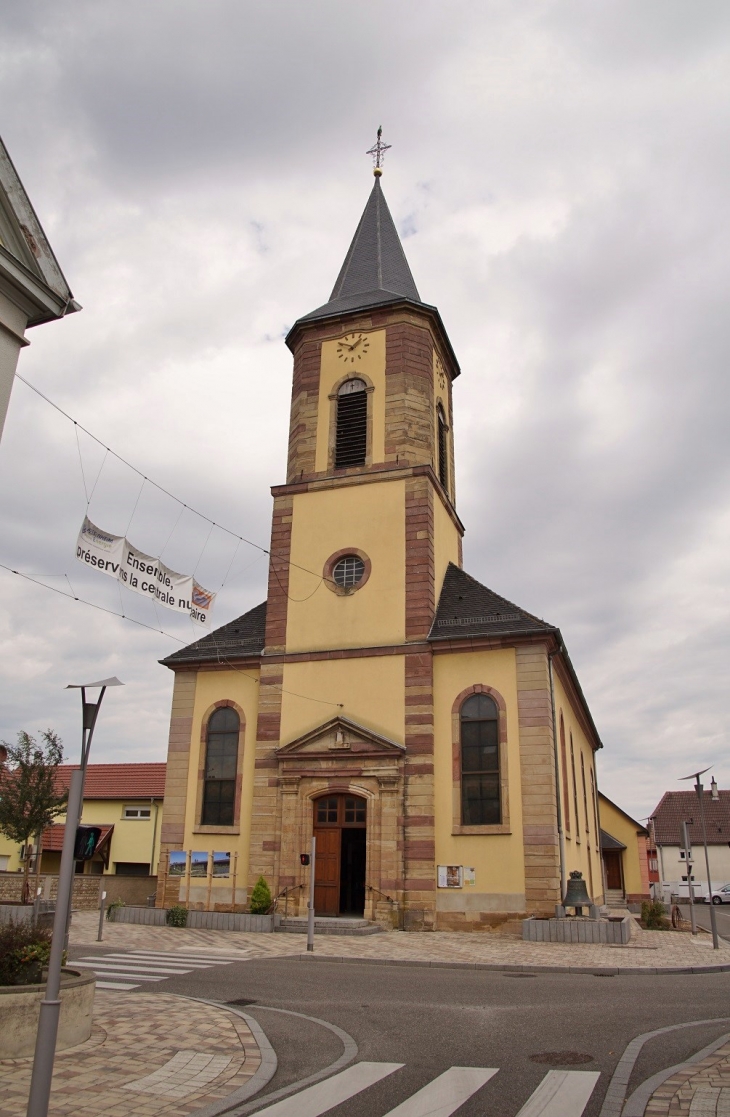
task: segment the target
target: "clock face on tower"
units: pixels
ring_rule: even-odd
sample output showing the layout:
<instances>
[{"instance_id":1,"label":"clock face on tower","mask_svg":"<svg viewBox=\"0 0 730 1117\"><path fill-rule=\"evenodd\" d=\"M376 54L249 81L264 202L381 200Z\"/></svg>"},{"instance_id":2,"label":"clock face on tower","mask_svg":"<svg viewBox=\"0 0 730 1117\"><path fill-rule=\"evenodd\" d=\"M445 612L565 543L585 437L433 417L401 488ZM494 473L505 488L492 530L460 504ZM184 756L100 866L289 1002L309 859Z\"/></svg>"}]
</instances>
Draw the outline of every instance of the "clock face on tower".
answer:
<instances>
[{"instance_id":1,"label":"clock face on tower","mask_svg":"<svg viewBox=\"0 0 730 1117\"><path fill-rule=\"evenodd\" d=\"M353 364L360 361L369 348L369 340L366 334L353 332L347 335L337 343L337 350L338 358L345 363Z\"/></svg>"}]
</instances>

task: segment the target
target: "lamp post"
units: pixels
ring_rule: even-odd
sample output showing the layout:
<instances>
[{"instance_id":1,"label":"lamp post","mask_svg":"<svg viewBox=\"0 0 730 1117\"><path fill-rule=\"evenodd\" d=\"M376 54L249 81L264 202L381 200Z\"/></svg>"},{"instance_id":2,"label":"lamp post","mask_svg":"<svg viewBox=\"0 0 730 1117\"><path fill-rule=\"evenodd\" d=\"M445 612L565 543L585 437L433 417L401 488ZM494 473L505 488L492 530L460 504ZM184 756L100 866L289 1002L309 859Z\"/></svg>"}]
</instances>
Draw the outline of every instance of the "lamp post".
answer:
<instances>
[{"instance_id":1,"label":"lamp post","mask_svg":"<svg viewBox=\"0 0 730 1117\"><path fill-rule=\"evenodd\" d=\"M85 775L94 729L106 687L124 685L115 677L87 684L71 684L65 689L80 689L82 702L82 739L80 764L71 777L53 927L53 932L45 995L41 1003L28 1104L26 1117L47 1117L61 1003L60 998L61 970L72 897L74 869L74 849L76 832L81 816ZM97 701L86 700L86 689L101 688Z\"/></svg>"},{"instance_id":2,"label":"lamp post","mask_svg":"<svg viewBox=\"0 0 730 1117\"><path fill-rule=\"evenodd\" d=\"M715 906L712 901L712 888L704 811L703 786L699 779L710 767L681 779L686 780L695 780L695 789L699 802L701 824L707 874L708 892L710 904L710 916L713 944L713 949L719 949L719 943L716 920ZM711 782L711 797L713 801L719 801L719 795L717 783L713 775ZM692 885L690 871L688 869L688 877L691 889Z\"/></svg>"}]
</instances>

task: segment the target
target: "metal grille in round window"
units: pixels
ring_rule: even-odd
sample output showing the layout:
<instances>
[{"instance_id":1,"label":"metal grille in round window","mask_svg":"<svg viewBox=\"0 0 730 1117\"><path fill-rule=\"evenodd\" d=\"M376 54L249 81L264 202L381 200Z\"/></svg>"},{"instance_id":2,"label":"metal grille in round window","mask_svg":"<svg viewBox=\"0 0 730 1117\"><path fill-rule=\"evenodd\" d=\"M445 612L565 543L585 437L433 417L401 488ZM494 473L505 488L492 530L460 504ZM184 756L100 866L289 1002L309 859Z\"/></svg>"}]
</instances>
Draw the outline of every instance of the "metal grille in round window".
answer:
<instances>
[{"instance_id":1,"label":"metal grille in round window","mask_svg":"<svg viewBox=\"0 0 730 1117\"><path fill-rule=\"evenodd\" d=\"M365 572L365 565L363 561L359 556L354 555L350 555L342 558L336 563L333 569L332 574L333 579L336 584L343 588L351 588L357 585L362 579Z\"/></svg>"}]
</instances>

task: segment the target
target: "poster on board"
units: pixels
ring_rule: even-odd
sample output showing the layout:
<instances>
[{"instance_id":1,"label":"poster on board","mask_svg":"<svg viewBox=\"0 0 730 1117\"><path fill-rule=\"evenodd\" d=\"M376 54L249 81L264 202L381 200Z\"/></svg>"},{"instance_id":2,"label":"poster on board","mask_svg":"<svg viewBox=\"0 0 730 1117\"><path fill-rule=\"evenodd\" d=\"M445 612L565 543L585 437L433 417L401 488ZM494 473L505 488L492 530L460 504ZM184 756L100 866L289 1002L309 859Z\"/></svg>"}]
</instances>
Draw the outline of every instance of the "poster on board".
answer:
<instances>
[{"instance_id":1,"label":"poster on board","mask_svg":"<svg viewBox=\"0 0 730 1117\"><path fill-rule=\"evenodd\" d=\"M454 865L439 865L437 868L437 884L439 888L461 888L463 883L463 867Z\"/></svg>"},{"instance_id":2,"label":"poster on board","mask_svg":"<svg viewBox=\"0 0 730 1117\"><path fill-rule=\"evenodd\" d=\"M186 870L187 858L187 853L184 851L171 851L169 855L169 876L184 876Z\"/></svg>"},{"instance_id":3,"label":"poster on board","mask_svg":"<svg viewBox=\"0 0 730 1117\"><path fill-rule=\"evenodd\" d=\"M230 873L231 856L230 852L213 852L213 869L212 873L213 877L228 877Z\"/></svg>"},{"instance_id":4,"label":"poster on board","mask_svg":"<svg viewBox=\"0 0 730 1117\"><path fill-rule=\"evenodd\" d=\"M191 866L190 873L191 877L207 877L208 869L208 861L209 855L207 851L192 851L190 856L191 858Z\"/></svg>"}]
</instances>

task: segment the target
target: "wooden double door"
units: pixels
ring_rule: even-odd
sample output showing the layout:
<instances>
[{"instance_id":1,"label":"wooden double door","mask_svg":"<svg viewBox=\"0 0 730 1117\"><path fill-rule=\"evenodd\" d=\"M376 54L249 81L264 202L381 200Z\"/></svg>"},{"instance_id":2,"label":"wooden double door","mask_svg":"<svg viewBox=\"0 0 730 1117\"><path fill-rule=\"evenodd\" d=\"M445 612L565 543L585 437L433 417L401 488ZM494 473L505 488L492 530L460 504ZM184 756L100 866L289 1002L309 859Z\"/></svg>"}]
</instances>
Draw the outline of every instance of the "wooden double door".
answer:
<instances>
[{"instance_id":1,"label":"wooden double door","mask_svg":"<svg viewBox=\"0 0 730 1117\"><path fill-rule=\"evenodd\" d=\"M623 878L621 860L621 852L616 850L603 850L603 858L605 867L606 881L606 888L612 890L623 890Z\"/></svg>"},{"instance_id":2,"label":"wooden double door","mask_svg":"<svg viewBox=\"0 0 730 1117\"><path fill-rule=\"evenodd\" d=\"M317 915L331 916L344 915L363 915L365 896L367 804L365 798L339 793L318 799L314 803L314 835L316 840L315 889L315 911Z\"/></svg>"}]
</instances>

